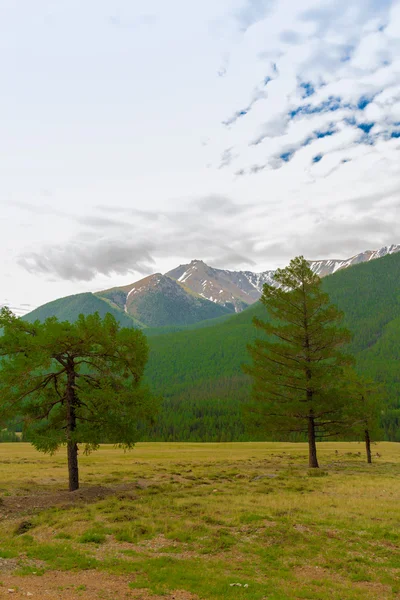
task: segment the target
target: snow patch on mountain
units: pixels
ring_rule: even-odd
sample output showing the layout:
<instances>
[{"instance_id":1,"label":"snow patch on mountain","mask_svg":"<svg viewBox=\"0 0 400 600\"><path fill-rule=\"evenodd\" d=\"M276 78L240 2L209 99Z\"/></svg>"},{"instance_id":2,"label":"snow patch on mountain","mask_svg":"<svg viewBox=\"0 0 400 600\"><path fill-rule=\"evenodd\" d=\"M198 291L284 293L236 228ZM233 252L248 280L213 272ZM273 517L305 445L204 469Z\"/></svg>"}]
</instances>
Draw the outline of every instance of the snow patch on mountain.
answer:
<instances>
[{"instance_id":1,"label":"snow patch on mountain","mask_svg":"<svg viewBox=\"0 0 400 600\"><path fill-rule=\"evenodd\" d=\"M213 302L226 306L233 306L236 313L259 299L262 293L264 284L276 285L274 278L275 270L268 270L256 273L249 271L232 271L225 269L212 268L202 261L195 259L189 264L181 265L166 274L170 277L186 285L190 290ZM395 244L375 250L362 252L350 258L344 259L333 259L310 261L310 268L321 278L353 265L385 256L400 251L400 245Z\"/></svg>"},{"instance_id":2,"label":"snow patch on mountain","mask_svg":"<svg viewBox=\"0 0 400 600\"><path fill-rule=\"evenodd\" d=\"M396 253L400 251L400 244L393 244L390 246L385 246L377 250L368 250L353 256L353 257L343 260L339 259L332 259L316 261L310 261L310 266L313 271L321 277L323 277L334 273L340 270L363 262L367 262L390 254Z\"/></svg>"}]
</instances>

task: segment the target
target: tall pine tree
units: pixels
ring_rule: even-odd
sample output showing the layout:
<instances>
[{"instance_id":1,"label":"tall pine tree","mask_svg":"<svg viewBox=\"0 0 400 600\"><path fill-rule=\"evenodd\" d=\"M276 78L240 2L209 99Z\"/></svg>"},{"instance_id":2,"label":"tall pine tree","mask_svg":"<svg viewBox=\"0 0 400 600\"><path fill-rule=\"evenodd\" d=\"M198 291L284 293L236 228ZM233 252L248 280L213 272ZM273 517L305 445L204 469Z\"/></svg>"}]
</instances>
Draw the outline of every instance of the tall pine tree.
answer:
<instances>
[{"instance_id":1,"label":"tall pine tree","mask_svg":"<svg viewBox=\"0 0 400 600\"><path fill-rule=\"evenodd\" d=\"M277 286L264 285L261 301L269 313L270 321L254 318L254 325L265 334L248 348L254 364L243 369L253 377L252 399L246 407L248 423L267 433L281 436L288 433L307 436L309 448L309 467L318 468L316 441L324 437L338 435L345 423L345 405L348 400L339 390L345 367L352 363L352 358L341 350L342 346L351 340L350 331L339 327L342 315L329 301L329 296L321 291L321 279L312 272L307 261L301 256L292 260L287 268L277 270L274 276Z\"/></svg>"}]
</instances>

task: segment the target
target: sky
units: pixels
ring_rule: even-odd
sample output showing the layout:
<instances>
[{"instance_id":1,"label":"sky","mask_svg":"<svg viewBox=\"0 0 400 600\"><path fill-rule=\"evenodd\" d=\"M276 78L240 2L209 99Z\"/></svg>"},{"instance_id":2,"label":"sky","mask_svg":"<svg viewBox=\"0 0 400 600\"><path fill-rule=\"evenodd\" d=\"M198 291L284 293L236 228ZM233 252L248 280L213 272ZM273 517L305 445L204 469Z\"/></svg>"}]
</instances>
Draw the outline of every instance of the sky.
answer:
<instances>
[{"instance_id":1,"label":"sky","mask_svg":"<svg viewBox=\"0 0 400 600\"><path fill-rule=\"evenodd\" d=\"M198 258L216 267L260 271L286 265L292 257L302 254L308 259L347 258L362 251L400 242L400 0L201 0L84 0L0 0L0 220L1 224L0 305L7 304L19 315L58 297L131 283L153 272L163 272Z\"/></svg>"}]
</instances>

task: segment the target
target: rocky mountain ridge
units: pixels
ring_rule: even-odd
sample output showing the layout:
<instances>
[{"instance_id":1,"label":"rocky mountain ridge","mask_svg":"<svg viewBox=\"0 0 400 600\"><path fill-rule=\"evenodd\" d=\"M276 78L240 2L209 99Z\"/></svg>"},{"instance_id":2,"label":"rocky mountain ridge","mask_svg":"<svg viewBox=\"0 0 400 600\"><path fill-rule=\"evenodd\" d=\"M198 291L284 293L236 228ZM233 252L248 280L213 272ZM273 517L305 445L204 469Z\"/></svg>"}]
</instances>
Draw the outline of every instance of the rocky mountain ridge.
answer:
<instances>
[{"instance_id":1,"label":"rocky mountain ridge","mask_svg":"<svg viewBox=\"0 0 400 600\"><path fill-rule=\"evenodd\" d=\"M400 251L400 244L391 244L393 245L381 247L379 250L368 250L355 255L348 259L343 260L339 259L331 259L315 261L310 261L310 265L313 271L322 277L332 274L337 271L363 262L367 262L387 255L396 253Z\"/></svg>"},{"instance_id":2,"label":"rocky mountain ridge","mask_svg":"<svg viewBox=\"0 0 400 600\"><path fill-rule=\"evenodd\" d=\"M97 293L96 296L108 302L113 306L130 316L145 327L161 327L171 325L189 325L199 321L213 318L234 312L233 307L228 305L215 303L193 291L182 283L167 275L157 273L146 277L133 284L124 287L114 288Z\"/></svg>"},{"instance_id":3,"label":"rocky mountain ridge","mask_svg":"<svg viewBox=\"0 0 400 600\"><path fill-rule=\"evenodd\" d=\"M29 320L39 318L39 320L52 316L73 321L80 314L89 314L96 310L102 314L110 310L124 326L149 328L185 326L240 312L260 299L264 283L274 285L274 270L268 270L258 273L247 271L233 271L211 267L200 260L192 260L190 263L178 266L165 274L156 273L131 284L102 291L95 294L85 293L60 299L46 304L25 316ZM344 260L332 260L309 261L314 272L323 277L356 264L373 260L400 251L400 245L393 245L373 251L366 251Z\"/></svg>"},{"instance_id":4,"label":"rocky mountain ridge","mask_svg":"<svg viewBox=\"0 0 400 600\"><path fill-rule=\"evenodd\" d=\"M212 302L226 306L233 305L235 312L240 312L245 307L254 303L260 298L264 283L274 285L274 269L258 273L249 271L233 271L214 268L207 265L202 260L194 260L190 263L182 265L170 271L166 275L185 285L189 289ZM313 271L322 278L344 268L395 253L400 251L400 244L394 245L382 247L378 250L366 251L344 260L338 259L329 259L309 262Z\"/></svg>"}]
</instances>

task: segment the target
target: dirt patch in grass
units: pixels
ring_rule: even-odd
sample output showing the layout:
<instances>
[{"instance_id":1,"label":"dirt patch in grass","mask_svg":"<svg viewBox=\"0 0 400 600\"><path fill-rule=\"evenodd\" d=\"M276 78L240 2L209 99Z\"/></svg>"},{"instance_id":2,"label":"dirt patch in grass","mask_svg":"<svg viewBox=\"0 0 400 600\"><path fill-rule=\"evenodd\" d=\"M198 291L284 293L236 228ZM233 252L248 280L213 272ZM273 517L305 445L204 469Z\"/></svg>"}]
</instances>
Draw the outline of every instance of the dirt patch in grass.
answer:
<instances>
[{"instance_id":1,"label":"dirt patch in grass","mask_svg":"<svg viewBox=\"0 0 400 600\"><path fill-rule=\"evenodd\" d=\"M39 570L45 567L44 561L27 559L26 557L12 558L0 558L0 577L3 577L3 574L12 574L16 569L23 568L28 568L32 570ZM1 596L2 590L0 586L0 598Z\"/></svg>"},{"instance_id":2,"label":"dirt patch in grass","mask_svg":"<svg viewBox=\"0 0 400 600\"><path fill-rule=\"evenodd\" d=\"M135 490L143 490L158 483L142 479L132 483L109 486L91 486L83 487L73 492L65 490L51 491L36 491L32 494L9 496L3 497L0 509L0 516L6 517L21 514L32 513L47 509L56 507L61 508L66 508L77 505L93 503L104 499L110 496L115 496L122 499L124 498L135 499Z\"/></svg>"},{"instance_id":3,"label":"dirt patch in grass","mask_svg":"<svg viewBox=\"0 0 400 600\"><path fill-rule=\"evenodd\" d=\"M2 576L0 591L0 598L26 599L28 597L40 600L95 600L121 600L126 599L139 600L197 600L198 597L186 591L178 590L162 596L153 595L146 590L130 589L129 584L132 579L126 576L113 576L98 571L66 572L52 571L40 576Z\"/></svg>"},{"instance_id":4,"label":"dirt patch in grass","mask_svg":"<svg viewBox=\"0 0 400 600\"><path fill-rule=\"evenodd\" d=\"M379 600L388 600L394 598L398 598L400 595L393 595L392 591L390 586L382 584L378 582L356 582L355 586L360 589L365 590L366 594L369 593L367 597L371 597L371 594L375 594L375 597Z\"/></svg>"},{"instance_id":5,"label":"dirt patch in grass","mask_svg":"<svg viewBox=\"0 0 400 600\"><path fill-rule=\"evenodd\" d=\"M296 576L299 581L305 582L325 580L339 583L349 585L354 589L363 590L366 598L372 598L375 600L390 600L394 598L400 597L392 594L391 586L376 582L362 581L351 581L351 583L344 577L337 573L329 569L323 567L307 565L309 566L298 567L294 571Z\"/></svg>"},{"instance_id":6,"label":"dirt patch in grass","mask_svg":"<svg viewBox=\"0 0 400 600\"><path fill-rule=\"evenodd\" d=\"M305 565L307 566L298 567L293 570L297 578L301 580L307 580L332 579L341 580L340 576L331 572L327 569L317 566Z\"/></svg>"},{"instance_id":7,"label":"dirt patch in grass","mask_svg":"<svg viewBox=\"0 0 400 600\"><path fill-rule=\"evenodd\" d=\"M0 576L4 573L11 573L18 567L19 561L19 560L14 558L10 559L0 558ZM1 588L0 590L0 596L1 594Z\"/></svg>"}]
</instances>

